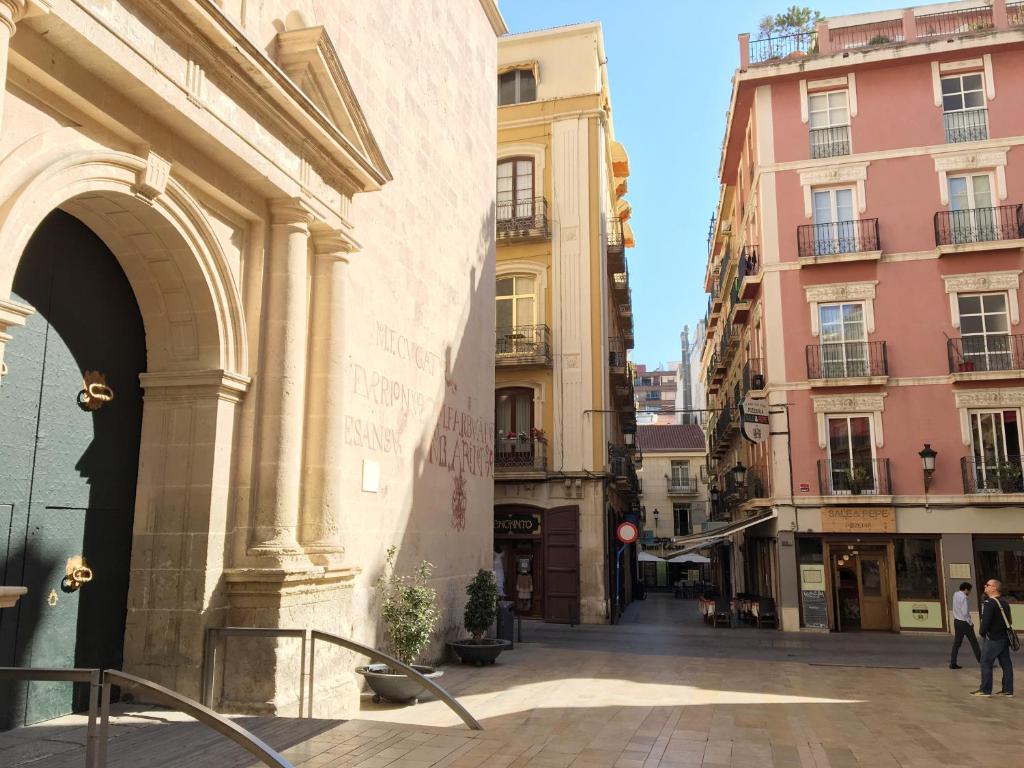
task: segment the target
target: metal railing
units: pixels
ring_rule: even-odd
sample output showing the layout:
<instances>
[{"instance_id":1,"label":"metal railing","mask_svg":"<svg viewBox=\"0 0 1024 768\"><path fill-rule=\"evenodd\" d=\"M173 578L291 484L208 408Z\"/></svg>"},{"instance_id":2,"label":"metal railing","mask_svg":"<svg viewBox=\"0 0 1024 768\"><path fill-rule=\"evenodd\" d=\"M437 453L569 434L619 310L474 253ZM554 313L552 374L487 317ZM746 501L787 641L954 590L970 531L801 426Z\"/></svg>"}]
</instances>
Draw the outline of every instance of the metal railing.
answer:
<instances>
[{"instance_id":1,"label":"metal railing","mask_svg":"<svg viewBox=\"0 0 1024 768\"><path fill-rule=\"evenodd\" d=\"M666 477L667 489L668 495L695 495L698 491L698 483L697 478Z\"/></svg>"},{"instance_id":2,"label":"metal railing","mask_svg":"<svg viewBox=\"0 0 1024 768\"><path fill-rule=\"evenodd\" d=\"M304 698L306 717L312 717L314 700L316 645L317 640L341 647L367 657L375 662L387 665L391 671L414 680L444 703L472 730L484 730L479 722L446 690L411 666L377 649L334 634L310 629L229 627L208 628L203 663L203 705L212 706L215 688L218 651L221 639L229 637L270 638L295 638L301 640L300 673L300 718L302 714Z\"/></svg>"},{"instance_id":3,"label":"metal railing","mask_svg":"<svg viewBox=\"0 0 1024 768\"><path fill-rule=\"evenodd\" d=\"M1001 458L990 456L961 457L961 464L964 492L968 494L1024 493L1024 470L1020 456L1012 456Z\"/></svg>"},{"instance_id":4,"label":"metal railing","mask_svg":"<svg viewBox=\"0 0 1024 768\"><path fill-rule=\"evenodd\" d=\"M545 324L508 327L501 327L496 329L496 364L501 365L534 362L551 363L550 329Z\"/></svg>"},{"instance_id":5,"label":"metal railing","mask_svg":"<svg viewBox=\"0 0 1024 768\"><path fill-rule=\"evenodd\" d=\"M855 460L851 463L845 460L822 460L817 461L820 494L824 496L835 495L891 495L891 479L889 459L875 459Z\"/></svg>"},{"instance_id":6,"label":"metal railing","mask_svg":"<svg viewBox=\"0 0 1024 768\"><path fill-rule=\"evenodd\" d=\"M743 484L737 484L735 474L727 469L723 474L722 482L724 501L728 508L753 499L760 499L769 498L771 494L769 486L767 473L762 466L753 467L747 467Z\"/></svg>"},{"instance_id":7,"label":"metal railing","mask_svg":"<svg viewBox=\"0 0 1024 768\"><path fill-rule=\"evenodd\" d=\"M548 235L547 201L543 196L514 201L499 201L496 205L496 233L499 238L532 237Z\"/></svg>"},{"instance_id":8,"label":"metal railing","mask_svg":"<svg viewBox=\"0 0 1024 768\"><path fill-rule=\"evenodd\" d=\"M809 130L809 137L811 158L826 158L847 155L851 153L849 125L843 125Z\"/></svg>"},{"instance_id":9,"label":"metal railing","mask_svg":"<svg viewBox=\"0 0 1024 768\"><path fill-rule=\"evenodd\" d=\"M798 226L797 234L798 240L798 256L803 259L829 255L870 252L880 250L878 218L858 220L831 222Z\"/></svg>"},{"instance_id":10,"label":"metal railing","mask_svg":"<svg viewBox=\"0 0 1024 768\"><path fill-rule=\"evenodd\" d=\"M815 30L808 30L790 34L764 38L749 41L749 62L753 64L764 63L792 57L797 57L817 53L817 34Z\"/></svg>"},{"instance_id":11,"label":"metal railing","mask_svg":"<svg viewBox=\"0 0 1024 768\"><path fill-rule=\"evenodd\" d=\"M904 34L902 18L877 22L829 29L829 40L833 51L904 42Z\"/></svg>"},{"instance_id":12,"label":"metal railing","mask_svg":"<svg viewBox=\"0 0 1024 768\"><path fill-rule=\"evenodd\" d=\"M1024 370L1024 334L980 334L970 336L947 339L947 348L949 368L950 373L962 373Z\"/></svg>"},{"instance_id":13,"label":"metal railing","mask_svg":"<svg viewBox=\"0 0 1024 768\"><path fill-rule=\"evenodd\" d=\"M1024 207L1020 203L1000 206L941 211L937 212L934 217L935 240L937 246L962 244L1017 239L1024 237Z\"/></svg>"},{"instance_id":14,"label":"metal railing","mask_svg":"<svg viewBox=\"0 0 1024 768\"><path fill-rule=\"evenodd\" d=\"M85 757L85 768L107 768L111 696L112 686L118 686L121 690L144 691L147 699L187 715L216 733L233 741L255 757L263 764L275 768L293 768L291 763L252 733L200 703L176 693L156 683L118 670L13 668L0 668L0 679L33 681L68 682L88 683L90 687L86 732Z\"/></svg>"},{"instance_id":15,"label":"metal railing","mask_svg":"<svg viewBox=\"0 0 1024 768\"><path fill-rule=\"evenodd\" d=\"M543 471L546 467L547 439L525 434L514 435L510 433L496 438L494 462L495 471L508 470L532 470Z\"/></svg>"},{"instance_id":16,"label":"metal railing","mask_svg":"<svg viewBox=\"0 0 1024 768\"><path fill-rule=\"evenodd\" d=\"M1007 3L1006 8L1009 26L1024 26L1024 2L1019 2L1015 3Z\"/></svg>"},{"instance_id":17,"label":"metal railing","mask_svg":"<svg viewBox=\"0 0 1024 768\"><path fill-rule=\"evenodd\" d=\"M994 24L991 6L983 6L974 8L939 12L920 15L915 17L918 38L928 38L977 32L984 32L994 29Z\"/></svg>"},{"instance_id":18,"label":"metal railing","mask_svg":"<svg viewBox=\"0 0 1024 768\"><path fill-rule=\"evenodd\" d=\"M887 345L885 341L855 341L806 346L806 358L807 374L809 379L838 379L875 377L888 375Z\"/></svg>"},{"instance_id":19,"label":"metal railing","mask_svg":"<svg viewBox=\"0 0 1024 768\"><path fill-rule=\"evenodd\" d=\"M738 273L741 279L748 276L753 276L758 274L760 265L759 256L759 246L755 245L745 245L740 252L740 258L738 266Z\"/></svg>"},{"instance_id":20,"label":"metal railing","mask_svg":"<svg viewBox=\"0 0 1024 768\"><path fill-rule=\"evenodd\" d=\"M619 372L619 369L625 370L627 363L627 354L625 340L621 337L609 337L609 367Z\"/></svg>"},{"instance_id":21,"label":"metal railing","mask_svg":"<svg viewBox=\"0 0 1024 768\"><path fill-rule=\"evenodd\" d=\"M607 250L621 252L624 248L624 234L621 219L614 218L607 221Z\"/></svg>"},{"instance_id":22,"label":"metal railing","mask_svg":"<svg viewBox=\"0 0 1024 768\"><path fill-rule=\"evenodd\" d=\"M752 390L763 390L766 385L766 377L764 371L764 362L763 358L749 358L744 364L741 376L742 397Z\"/></svg>"},{"instance_id":23,"label":"metal railing","mask_svg":"<svg viewBox=\"0 0 1024 768\"><path fill-rule=\"evenodd\" d=\"M948 143L957 143L984 140L988 139L987 108L974 109L945 112L943 117L946 141Z\"/></svg>"}]
</instances>

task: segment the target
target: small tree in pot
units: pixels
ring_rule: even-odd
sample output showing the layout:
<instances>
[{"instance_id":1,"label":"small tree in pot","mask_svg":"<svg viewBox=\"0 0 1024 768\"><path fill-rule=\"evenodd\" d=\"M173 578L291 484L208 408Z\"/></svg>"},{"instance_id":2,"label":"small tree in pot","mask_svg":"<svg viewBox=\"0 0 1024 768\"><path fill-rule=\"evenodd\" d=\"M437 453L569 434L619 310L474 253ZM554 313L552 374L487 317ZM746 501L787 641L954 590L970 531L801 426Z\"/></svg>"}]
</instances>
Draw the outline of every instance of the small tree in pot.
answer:
<instances>
[{"instance_id":1,"label":"small tree in pot","mask_svg":"<svg viewBox=\"0 0 1024 768\"><path fill-rule=\"evenodd\" d=\"M481 569L466 588L468 599L464 612L464 625L472 638L447 643L463 661L480 666L486 663L493 664L500 653L510 645L508 641L497 639L485 639L484 635L497 618L497 587L494 572Z\"/></svg>"}]
</instances>

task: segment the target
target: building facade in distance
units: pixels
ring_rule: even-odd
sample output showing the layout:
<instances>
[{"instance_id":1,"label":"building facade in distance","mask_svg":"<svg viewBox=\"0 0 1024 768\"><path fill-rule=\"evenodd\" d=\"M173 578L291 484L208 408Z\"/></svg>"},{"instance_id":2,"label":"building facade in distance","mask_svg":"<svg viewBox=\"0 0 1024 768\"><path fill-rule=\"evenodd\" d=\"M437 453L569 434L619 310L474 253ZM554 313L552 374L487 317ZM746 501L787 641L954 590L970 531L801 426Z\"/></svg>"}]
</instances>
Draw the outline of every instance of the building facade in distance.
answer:
<instances>
[{"instance_id":1,"label":"building facade in distance","mask_svg":"<svg viewBox=\"0 0 1024 768\"><path fill-rule=\"evenodd\" d=\"M628 569L615 591L615 526L638 510L633 438L635 423L633 383L627 352L634 344L625 249L634 245L624 196L630 168L624 148L615 140L601 26L591 23L507 36L499 41L498 66L497 261L496 322L494 543L507 594L520 615L567 623L606 623L613 615L615 598L628 598Z\"/></svg>"},{"instance_id":2,"label":"building facade in distance","mask_svg":"<svg viewBox=\"0 0 1024 768\"><path fill-rule=\"evenodd\" d=\"M730 590L775 597L784 629L948 631L950 597L961 582L999 578L1012 602L1024 601L1024 486L1021 478L1024 341L1017 301L1024 262L1024 98L1024 4L993 0L991 4L949 3L827 19L811 33L754 40L742 34L720 170L721 191L704 284L711 296L702 369L711 407L707 427L717 517L729 526L727 542L713 549L731 578ZM743 402L769 408L771 418L755 444L740 438Z\"/></svg>"},{"instance_id":3,"label":"building facade in distance","mask_svg":"<svg viewBox=\"0 0 1024 768\"><path fill-rule=\"evenodd\" d=\"M638 423L668 425L677 423L676 403L680 373L680 363L671 361L662 368L648 370L644 364L637 364L634 379L634 388L636 392L637 412Z\"/></svg>"},{"instance_id":4,"label":"building facade in distance","mask_svg":"<svg viewBox=\"0 0 1024 768\"><path fill-rule=\"evenodd\" d=\"M465 584L492 561L494 212L496 38L505 28L491 0L452 0L450 13L434 15L427 48L421 10L405 2L186 0L78 3L0 2L0 375L0 526L7 582L30 588L0 626L0 665L118 668L198 699L208 629L224 626L314 628L380 646L374 586L390 544L398 548L397 568L406 574L424 558L436 563L434 582L445 599L434 654L458 631ZM213 705L237 711L295 713L299 692L299 643L266 639L228 642ZM36 684L0 691L0 717L8 727L71 712L72 690ZM315 699L321 716L337 716L359 708L354 656L325 648Z\"/></svg>"}]
</instances>

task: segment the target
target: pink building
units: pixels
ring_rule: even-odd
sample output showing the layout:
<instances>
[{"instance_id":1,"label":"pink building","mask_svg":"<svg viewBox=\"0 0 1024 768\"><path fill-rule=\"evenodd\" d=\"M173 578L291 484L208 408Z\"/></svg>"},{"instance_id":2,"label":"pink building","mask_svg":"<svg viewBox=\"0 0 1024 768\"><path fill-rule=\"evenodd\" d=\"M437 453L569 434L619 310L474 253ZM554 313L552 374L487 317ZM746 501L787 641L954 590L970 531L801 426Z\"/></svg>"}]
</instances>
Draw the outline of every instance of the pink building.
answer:
<instances>
[{"instance_id":1,"label":"pink building","mask_svg":"<svg viewBox=\"0 0 1024 768\"><path fill-rule=\"evenodd\" d=\"M993 2L959 2L828 19L810 33L758 40L740 35L740 70L735 74L720 167L722 190L710 247L705 286L710 295L703 369L708 398L709 461L719 499L715 516L724 526L678 543L712 548L721 585L774 601L781 628L950 631L950 597L961 582L1001 578L1011 600L1024 603L1024 484L1023 480L1024 338L1018 296L1024 257L1024 3ZM768 406L770 421L753 443L741 436L743 403ZM934 472L923 471L932 451Z\"/></svg>"}]
</instances>

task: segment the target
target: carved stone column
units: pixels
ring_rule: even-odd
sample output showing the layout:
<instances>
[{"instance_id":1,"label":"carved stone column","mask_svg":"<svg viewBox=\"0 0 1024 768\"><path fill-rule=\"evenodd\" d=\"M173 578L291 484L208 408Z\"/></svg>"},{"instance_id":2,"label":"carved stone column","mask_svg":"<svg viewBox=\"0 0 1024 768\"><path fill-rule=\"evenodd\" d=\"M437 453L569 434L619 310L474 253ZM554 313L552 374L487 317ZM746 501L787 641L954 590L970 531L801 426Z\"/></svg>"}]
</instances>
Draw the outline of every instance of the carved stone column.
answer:
<instances>
[{"instance_id":1,"label":"carved stone column","mask_svg":"<svg viewBox=\"0 0 1024 768\"><path fill-rule=\"evenodd\" d=\"M338 523L343 503L341 476L342 465L345 340L344 336L345 284L349 254L357 249L357 245L340 230L314 234L315 261L312 291L312 326L310 330L310 346L305 463L300 541L307 552L341 552L342 548L338 536Z\"/></svg>"},{"instance_id":2,"label":"carved stone column","mask_svg":"<svg viewBox=\"0 0 1024 768\"><path fill-rule=\"evenodd\" d=\"M16 25L23 17L48 13L51 5L51 0L0 0L0 124L2 126L4 97L6 92L6 86L8 59L10 41L16 30Z\"/></svg>"},{"instance_id":3,"label":"carved stone column","mask_svg":"<svg viewBox=\"0 0 1024 768\"><path fill-rule=\"evenodd\" d=\"M34 310L30 307L3 300L0 300L0 386L2 386L2 379L7 371L4 362L4 353L6 345L13 337L6 331L13 326L22 326Z\"/></svg>"},{"instance_id":4,"label":"carved stone column","mask_svg":"<svg viewBox=\"0 0 1024 768\"><path fill-rule=\"evenodd\" d=\"M273 202L270 250L267 259L264 287L262 340L257 378L260 394L254 474L255 495L250 553L273 555L299 552L297 533L299 514L304 424L308 318L307 295L311 212L300 200L287 199Z\"/></svg>"}]
</instances>

